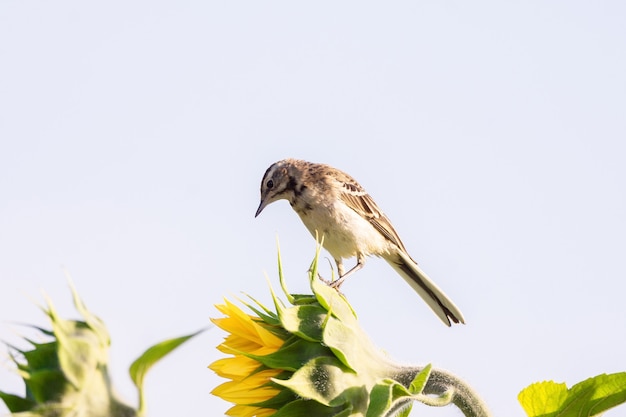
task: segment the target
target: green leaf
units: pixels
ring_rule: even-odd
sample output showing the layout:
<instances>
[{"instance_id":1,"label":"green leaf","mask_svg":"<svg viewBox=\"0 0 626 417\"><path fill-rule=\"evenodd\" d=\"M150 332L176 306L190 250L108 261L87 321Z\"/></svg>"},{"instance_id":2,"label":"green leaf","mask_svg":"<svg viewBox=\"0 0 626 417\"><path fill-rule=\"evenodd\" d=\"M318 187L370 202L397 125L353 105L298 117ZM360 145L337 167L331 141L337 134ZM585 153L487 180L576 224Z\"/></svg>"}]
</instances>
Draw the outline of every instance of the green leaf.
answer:
<instances>
[{"instance_id":1,"label":"green leaf","mask_svg":"<svg viewBox=\"0 0 626 417\"><path fill-rule=\"evenodd\" d=\"M350 325L335 318L330 318L324 328L323 339L323 343L327 345L344 365L357 372L362 372L373 373L377 375L383 375L388 372L390 363L378 348L375 347L366 334L358 324ZM379 379L376 376L374 380Z\"/></svg>"},{"instance_id":2,"label":"green leaf","mask_svg":"<svg viewBox=\"0 0 626 417\"><path fill-rule=\"evenodd\" d=\"M529 417L587 417L596 416L609 409L626 401L626 372L607 375L602 374L578 383L568 390L564 383L556 383L552 381L546 381L532 384L519 393L518 399Z\"/></svg>"},{"instance_id":3,"label":"green leaf","mask_svg":"<svg viewBox=\"0 0 626 417\"><path fill-rule=\"evenodd\" d=\"M595 392L590 402L588 415L597 415L609 409L626 402L626 372L610 374L603 374L595 377Z\"/></svg>"},{"instance_id":4,"label":"green leaf","mask_svg":"<svg viewBox=\"0 0 626 417\"><path fill-rule=\"evenodd\" d=\"M278 241L278 237L276 242L277 246L278 260L278 267L279 281L284 294L287 298L288 302L293 305L294 303L294 299L292 295L291 295L286 287L286 283L285 283L282 265L282 262L280 253L280 249Z\"/></svg>"},{"instance_id":5,"label":"green leaf","mask_svg":"<svg viewBox=\"0 0 626 417\"><path fill-rule=\"evenodd\" d=\"M356 314L349 303L341 293L320 280L315 276L311 276L311 288L316 297L318 302L331 314L347 324L351 324L356 323Z\"/></svg>"},{"instance_id":6,"label":"green leaf","mask_svg":"<svg viewBox=\"0 0 626 417\"><path fill-rule=\"evenodd\" d=\"M292 377L287 380L271 379L277 384L288 388L302 398L316 401L329 407L332 401L341 395L342 392L356 386L360 382L355 374L353 374L339 361L335 358L327 357L318 357L308 362L295 372Z\"/></svg>"},{"instance_id":7,"label":"green leaf","mask_svg":"<svg viewBox=\"0 0 626 417\"><path fill-rule=\"evenodd\" d=\"M319 304L317 300L313 294L290 294L293 298L293 305L302 305L315 304Z\"/></svg>"},{"instance_id":8,"label":"green leaf","mask_svg":"<svg viewBox=\"0 0 626 417\"><path fill-rule=\"evenodd\" d=\"M407 389L398 383L391 379L384 379L376 384L371 391L369 408L368 406L366 417L376 417L389 415L390 411L396 411L403 407L411 401L411 395Z\"/></svg>"},{"instance_id":9,"label":"green leaf","mask_svg":"<svg viewBox=\"0 0 626 417\"><path fill-rule=\"evenodd\" d=\"M29 397L36 401L38 403L45 403L59 401L62 399L63 395L68 389L68 384L64 374L60 369L42 369L40 370L32 370L29 375L28 379L24 380L26 387L27 385Z\"/></svg>"},{"instance_id":10,"label":"green leaf","mask_svg":"<svg viewBox=\"0 0 626 417\"><path fill-rule=\"evenodd\" d=\"M16 413L24 411L30 410L35 407L36 403L35 401L12 394L6 393L0 390L0 397L3 401L11 413Z\"/></svg>"},{"instance_id":11,"label":"green leaf","mask_svg":"<svg viewBox=\"0 0 626 417\"><path fill-rule=\"evenodd\" d=\"M57 341L42 343L37 343L31 342L35 349L28 351L20 351L27 363L27 365L20 366L23 369L59 369L59 364L57 352ZM19 365L18 361L14 358L14 362Z\"/></svg>"},{"instance_id":12,"label":"green leaf","mask_svg":"<svg viewBox=\"0 0 626 417\"><path fill-rule=\"evenodd\" d=\"M246 296L252 300L259 307L257 308L249 303L243 302L244 306L245 305L251 310L260 318L266 323L273 326L277 326L280 325L280 321L278 318L277 314L270 310L257 300L250 295L246 294ZM259 308L262 309L263 311L259 310Z\"/></svg>"},{"instance_id":13,"label":"green leaf","mask_svg":"<svg viewBox=\"0 0 626 417\"><path fill-rule=\"evenodd\" d=\"M87 325L99 339L101 346L110 346L110 337L105 325L100 318L91 313L86 307L79 295L72 281L68 274L68 280L72 295L74 304L77 310L84 319Z\"/></svg>"},{"instance_id":14,"label":"green leaf","mask_svg":"<svg viewBox=\"0 0 626 417\"><path fill-rule=\"evenodd\" d=\"M318 305L302 305L279 310L279 318L284 329L306 340L313 342L320 342L322 339L322 326L327 315L327 311Z\"/></svg>"},{"instance_id":15,"label":"green leaf","mask_svg":"<svg viewBox=\"0 0 626 417\"><path fill-rule=\"evenodd\" d=\"M355 416L362 417L365 415L370 399L370 394L365 386L361 384L352 383L352 385L341 392L342 393L332 400L329 405L332 407L344 406L349 405L351 410L350 416ZM353 378L348 377L347 380L351 380Z\"/></svg>"},{"instance_id":16,"label":"green leaf","mask_svg":"<svg viewBox=\"0 0 626 417\"><path fill-rule=\"evenodd\" d=\"M192 334L171 339L166 340L155 345L149 348L137 359L132 364L129 370L130 376L133 382L138 389L139 395L139 403L138 415L144 415L145 411L145 405L143 387L143 382L146 374L151 367L165 356L193 337L205 330L203 329Z\"/></svg>"},{"instance_id":17,"label":"green leaf","mask_svg":"<svg viewBox=\"0 0 626 417\"><path fill-rule=\"evenodd\" d=\"M323 356L332 357L332 353L329 348L322 345L320 343L310 342L303 339L294 337L286 342L279 350L271 354L261 356L249 354L244 355L256 360L269 368L286 370L294 372L310 360L314 358Z\"/></svg>"},{"instance_id":18,"label":"green leaf","mask_svg":"<svg viewBox=\"0 0 626 417\"><path fill-rule=\"evenodd\" d=\"M356 370L359 363L370 365L366 358L362 357L361 353L362 349L362 344L364 335L360 333L358 328L345 326L341 321L335 319L330 319L324 329L324 336L323 340L326 345L330 347L340 361L352 370ZM367 362L360 362L364 359Z\"/></svg>"},{"instance_id":19,"label":"green leaf","mask_svg":"<svg viewBox=\"0 0 626 417\"><path fill-rule=\"evenodd\" d=\"M268 399L260 402L249 404L253 406L265 408L270 408L278 410L285 405L297 399L297 397L294 393L289 390L282 389L276 385L276 388L280 389L280 392L273 397ZM276 379L287 379L282 377L285 375L279 375ZM268 386L272 386L271 382Z\"/></svg>"},{"instance_id":20,"label":"green leaf","mask_svg":"<svg viewBox=\"0 0 626 417\"><path fill-rule=\"evenodd\" d=\"M304 416L327 417L336 417L345 414L338 414L346 407L328 407L315 401L298 399L280 408L272 417L300 417Z\"/></svg>"},{"instance_id":21,"label":"green leaf","mask_svg":"<svg viewBox=\"0 0 626 417\"><path fill-rule=\"evenodd\" d=\"M432 367L433 365L429 364L416 375L410 385L409 390L410 394L421 394L424 389L429 378Z\"/></svg>"}]
</instances>

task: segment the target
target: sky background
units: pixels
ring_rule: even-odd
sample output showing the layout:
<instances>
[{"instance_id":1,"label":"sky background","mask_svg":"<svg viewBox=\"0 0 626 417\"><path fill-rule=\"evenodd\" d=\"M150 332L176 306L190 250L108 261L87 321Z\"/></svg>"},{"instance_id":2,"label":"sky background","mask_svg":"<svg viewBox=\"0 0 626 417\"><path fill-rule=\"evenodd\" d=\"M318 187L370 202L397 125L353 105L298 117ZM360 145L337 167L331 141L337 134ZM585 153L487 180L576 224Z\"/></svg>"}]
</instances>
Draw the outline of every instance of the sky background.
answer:
<instances>
[{"instance_id":1,"label":"sky background","mask_svg":"<svg viewBox=\"0 0 626 417\"><path fill-rule=\"evenodd\" d=\"M315 242L285 201L274 203L255 220L261 178L269 164L289 156L331 164L351 174L369 191L394 224L410 253L463 311L468 324L447 329L398 275L382 260L374 258L342 287L374 342L398 362L442 366L469 381L497 415L524 416L516 394L531 382L548 379L573 384L596 374L626 371L626 272L626 4L622 1L468 1L328 2L174 1L42 2L5 0L0 5L0 339L15 344L27 331L12 322L48 324L37 306L47 293L64 316L76 318L64 272L67 268L89 309L104 320L112 336L111 374L122 398L135 405L134 390L126 372L131 362L153 343L202 328L219 315L213 305L244 292L269 302L267 276L277 288L276 237L280 239L288 286L294 292L307 291L306 271L314 254ZM221 415L230 405L208 393L221 381L206 366L222 356L215 349L225 334L215 328L188 342L152 370L146 381L149 416ZM22 385L5 353L0 354L0 390L22 393ZM460 412L415 406L413 415L454 416ZM623 407L606 415L623 415Z\"/></svg>"}]
</instances>

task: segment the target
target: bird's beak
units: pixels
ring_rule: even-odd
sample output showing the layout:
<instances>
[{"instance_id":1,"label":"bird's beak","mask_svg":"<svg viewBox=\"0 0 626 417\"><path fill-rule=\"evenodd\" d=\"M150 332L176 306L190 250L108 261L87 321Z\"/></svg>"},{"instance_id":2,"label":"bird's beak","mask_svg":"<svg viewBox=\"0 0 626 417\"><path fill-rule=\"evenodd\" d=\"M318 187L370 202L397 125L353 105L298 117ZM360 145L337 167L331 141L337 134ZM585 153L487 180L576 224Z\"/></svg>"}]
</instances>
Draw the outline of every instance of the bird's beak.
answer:
<instances>
[{"instance_id":1,"label":"bird's beak","mask_svg":"<svg viewBox=\"0 0 626 417\"><path fill-rule=\"evenodd\" d=\"M256 218L263 210L267 204L265 199L262 199L256 212L255 217Z\"/></svg>"}]
</instances>

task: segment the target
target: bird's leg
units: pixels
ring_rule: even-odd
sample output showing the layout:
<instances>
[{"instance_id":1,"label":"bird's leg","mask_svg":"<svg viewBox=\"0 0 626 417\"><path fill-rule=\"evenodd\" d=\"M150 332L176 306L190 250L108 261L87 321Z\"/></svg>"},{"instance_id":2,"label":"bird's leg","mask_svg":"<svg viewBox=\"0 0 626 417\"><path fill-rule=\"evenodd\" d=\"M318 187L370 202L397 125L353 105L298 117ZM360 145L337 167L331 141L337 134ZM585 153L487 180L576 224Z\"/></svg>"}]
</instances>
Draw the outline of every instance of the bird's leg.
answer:
<instances>
[{"instance_id":1,"label":"bird's leg","mask_svg":"<svg viewBox=\"0 0 626 417\"><path fill-rule=\"evenodd\" d=\"M348 276L359 270L364 266L365 262L365 256L362 254L357 254L357 264L347 272L344 273L344 268L341 259L336 261L338 270L339 278L335 280L329 284L332 288L339 290L339 288L343 283Z\"/></svg>"},{"instance_id":2,"label":"bird's leg","mask_svg":"<svg viewBox=\"0 0 626 417\"><path fill-rule=\"evenodd\" d=\"M339 260L335 259L335 260L337 267L338 276L339 278L343 276L345 272L345 271L341 258Z\"/></svg>"}]
</instances>

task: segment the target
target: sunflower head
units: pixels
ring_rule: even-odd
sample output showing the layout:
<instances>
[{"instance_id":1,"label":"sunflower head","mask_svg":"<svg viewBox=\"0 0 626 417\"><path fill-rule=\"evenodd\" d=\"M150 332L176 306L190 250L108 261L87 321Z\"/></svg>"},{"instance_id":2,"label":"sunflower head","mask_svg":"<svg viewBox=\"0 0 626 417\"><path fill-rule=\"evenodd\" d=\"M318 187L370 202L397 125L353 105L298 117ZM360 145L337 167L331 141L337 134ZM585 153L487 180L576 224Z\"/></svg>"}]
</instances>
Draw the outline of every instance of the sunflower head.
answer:
<instances>
[{"instance_id":1,"label":"sunflower head","mask_svg":"<svg viewBox=\"0 0 626 417\"><path fill-rule=\"evenodd\" d=\"M228 334L217 349L228 356L209 365L218 375L229 380L214 389L212 393L234 404L225 414L238 417L269 416L279 417L299 415L332 416L379 416L394 415L398 412L406 413L417 394L421 394L431 368L406 367L395 364L380 350L374 346L359 325L356 314L343 295L317 279L317 254L309 271L312 294L292 295L286 290L279 259L280 284L287 302L283 302L271 289L274 308L270 309L251 298L252 303L243 303L249 310L249 314L227 300L216 308L225 316L212 321Z\"/></svg>"},{"instance_id":2,"label":"sunflower head","mask_svg":"<svg viewBox=\"0 0 626 417\"><path fill-rule=\"evenodd\" d=\"M135 409L121 402L113 392L108 371L108 357L110 338L104 323L87 309L72 285L74 304L84 320L67 320L60 317L50 300L44 310L50 321L51 330L38 328L44 335L50 337L50 341L39 343L26 339L33 348L28 350L11 349L10 354L25 385L25 397L0 391L0 397L15 416L78 416L101 417L115 416L124 417L134 417L138 415Z\"/></svg>"},{"instance_id":3,"label":"sunflower head","mask_svg":"<svg viewBox=\"0 0 626 417\"><path fill-rule=\"evenodd\" d=\"M82 317L82 320L69 320L61 318L49 299L47 307L42 308L51 322L51 329L36 328L50 341L39 343L26 339L31 348L26 351L10 346L9 353L25 386L25 395L21 396L0 391L0 398L14 416L27 417L143 417L146 413L143 384L145 375L154 364L199 332L163 341L149 348L130 366L129 373L138 391L139 401L139 408L134 408L122 402L115 394L108 371L108 357L110 338L104 323L87 309L74 287L70 283L75 307Z\"/></svg>"}]
</instances>

